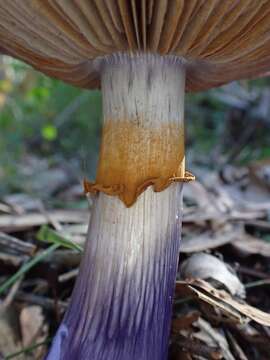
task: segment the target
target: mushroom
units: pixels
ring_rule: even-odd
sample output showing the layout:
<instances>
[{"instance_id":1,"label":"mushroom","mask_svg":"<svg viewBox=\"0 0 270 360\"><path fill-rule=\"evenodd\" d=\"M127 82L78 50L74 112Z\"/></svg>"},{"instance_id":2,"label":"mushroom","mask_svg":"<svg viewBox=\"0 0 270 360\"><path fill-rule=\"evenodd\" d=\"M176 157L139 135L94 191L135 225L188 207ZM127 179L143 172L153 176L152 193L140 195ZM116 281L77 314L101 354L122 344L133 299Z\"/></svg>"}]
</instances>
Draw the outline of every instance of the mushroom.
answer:
<instances>
[{"instance_id":1,"label":"mushroom","mask_svg":"<svg viewBox=\"0 0 270 360\"><path fill-rule=\"evenodd\" d=\"M180 241L182 206L182 183L195 178L185 170L184 141L184 91L198 91L221 85L233 80L260 76L270 70L270 2L266 0L147 0L11 0L0 0L0 48L2 52L23 60L44 73L83 88L101 87L103 98L103 134L96 180L93 184L85 181L85 192L95 194L87 241L78 277L69 308L56 335L47 359L134 360L164 360L167 355L171 312Z\"/></svg>"}]
</instances>

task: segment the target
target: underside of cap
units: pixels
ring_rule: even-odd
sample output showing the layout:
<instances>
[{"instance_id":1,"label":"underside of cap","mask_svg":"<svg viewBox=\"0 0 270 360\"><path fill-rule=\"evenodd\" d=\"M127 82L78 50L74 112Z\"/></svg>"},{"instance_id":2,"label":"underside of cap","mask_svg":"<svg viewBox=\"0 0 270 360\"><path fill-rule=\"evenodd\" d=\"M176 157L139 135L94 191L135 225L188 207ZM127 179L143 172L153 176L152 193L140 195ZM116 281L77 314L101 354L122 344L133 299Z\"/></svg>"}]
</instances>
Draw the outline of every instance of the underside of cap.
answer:
<instances>
[{"instance_id":1,"label":"underside of cap","mask_svg":"<svg viewBox=\"0 0 270 360\"><path fill-rule=\"evenodd\" d=\"M187 76L186 90L197 91L217 86L238 79L260 76L270 70L270 0L111 0L0 0L0 52L7 54L25 61L44 73L80 87L87 88L99 87L100 75L94 59L119 52L149 52L163 55L172 54L186 59Z\"/></svg>"}]
</instances>

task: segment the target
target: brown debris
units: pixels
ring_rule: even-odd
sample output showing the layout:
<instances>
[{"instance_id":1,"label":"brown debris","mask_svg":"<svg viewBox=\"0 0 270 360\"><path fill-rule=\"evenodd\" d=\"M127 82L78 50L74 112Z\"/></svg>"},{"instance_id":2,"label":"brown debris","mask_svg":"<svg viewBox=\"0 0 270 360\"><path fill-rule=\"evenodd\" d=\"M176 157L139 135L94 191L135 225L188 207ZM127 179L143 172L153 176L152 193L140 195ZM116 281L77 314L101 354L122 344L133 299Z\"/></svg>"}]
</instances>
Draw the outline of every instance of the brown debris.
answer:
<instances>
[{"instance_id":1,"label":"brown debris","mask_svg":"<svg viewBox=\"0 0 270 360\"><path fill-rule=\"evenodd\" d=\"M177 287L186 286L192 291L190 292L194 294L202 301L204 301L213 306L213 309L217 308L219 310L227 316L235 321L239 322L241 324L245 324L248 320L253 320L261 325L270 326L270 314L264 312L243 302L233 298L225 291L216 289L204 280L194 279L183 281L177 281Z\"/></svg>"}]
</instances>

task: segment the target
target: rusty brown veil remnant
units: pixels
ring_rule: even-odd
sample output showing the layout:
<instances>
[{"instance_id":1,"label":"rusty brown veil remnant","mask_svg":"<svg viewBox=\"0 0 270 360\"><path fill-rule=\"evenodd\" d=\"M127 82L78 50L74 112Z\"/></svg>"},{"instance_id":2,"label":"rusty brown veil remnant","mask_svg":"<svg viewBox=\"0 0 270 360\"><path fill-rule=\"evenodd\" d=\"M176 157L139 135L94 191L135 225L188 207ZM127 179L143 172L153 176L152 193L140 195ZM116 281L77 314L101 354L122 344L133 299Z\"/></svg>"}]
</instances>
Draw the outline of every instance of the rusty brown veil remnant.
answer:
<instances>
[{"instance_id":1,"label":"rusty brown veil remnant","mask_svg":"<svg viewBox=\"0 0 270 360\"><path fill-rule=\"evenodd\" d=\"M172 300L178 258L181 224L182 181L192 180L193 176L186 171L184 151L184 91L198 91L221 85L233 80L261 76L270 71L270 0L33 0L0 0L0 51L22 60L48 75L79 87L89 89L101 87L103 98L103 135L97 177L94 183L85 182L86 191L96 192L85 251L69 309L56 335L47 360L71 360L76 359L109 360L165 360L167 352Z\"/></svg>"},{"instance_id":2,"label":"rusty brown veil remnant","mask_svg":"<svg viewBox=\"0 0 270 360\"><path fill-rule=\"evenodd\" d=\"M117 195L127 206L131 206L137 198L148 186L153 185L154 191L158 192L163 190L175 181L187 181L193 177L185 171L184 138L184 104L185 70L184 60L178 57L153 55L148 53L131 55L121 54L113 55L103 59L99 65L102 76L103 110L103 130L99 164L95 184L86 183L86 192L102 191L109 195Z\"/></svg>"}]
</instances>

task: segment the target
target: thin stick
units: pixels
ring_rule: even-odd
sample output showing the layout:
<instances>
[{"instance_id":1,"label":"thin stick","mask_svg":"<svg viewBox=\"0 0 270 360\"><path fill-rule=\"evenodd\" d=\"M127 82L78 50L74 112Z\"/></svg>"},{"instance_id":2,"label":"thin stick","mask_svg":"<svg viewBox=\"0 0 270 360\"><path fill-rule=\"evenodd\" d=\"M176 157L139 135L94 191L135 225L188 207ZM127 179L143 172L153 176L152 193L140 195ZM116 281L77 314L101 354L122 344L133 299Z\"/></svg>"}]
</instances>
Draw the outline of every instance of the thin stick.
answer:
<instances>
[{"instance_id":1,"label":"thin stick","mask_svg":"<svg viewBox=\"0 0 270 360\"><path fill-rule=\"evenodd\" d=\"M33 350L37 349L39 347L47 345L51 340L50 338L49 338L44 341L30 346L23 349L17 352L8 355L3 359L7 360L12 359L22 354L24 354L32 351Z\"/></svg>"},{"instance_id":2,"label":"thin stick","mask_svg":"<svg viewBox=\"0 0 270 360\"><path fill-rule=\"evenodd\" d=\"M53 252L59 247L60 247L60 244L53 244L48 248L37 255L28 262L23 265L19 270L6 281L0 286L0 295L16 282L19 278L27 272L38 263L44 259L46 257Z\"/></svg>"},{"instance_id":3,"label":"thin stick","mask_svg":"<svg viewBox=\"0 0 270 360\"><path fill-rule=\"evenodd\" d=\"M269 279L265 279L252 282L246 284L245 287L246 288L250 288L260 286L266 285L270 285L270 279L268 278Z\"/></svg>"}]
</instances>

